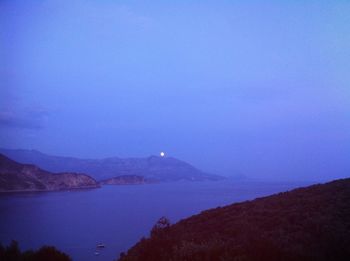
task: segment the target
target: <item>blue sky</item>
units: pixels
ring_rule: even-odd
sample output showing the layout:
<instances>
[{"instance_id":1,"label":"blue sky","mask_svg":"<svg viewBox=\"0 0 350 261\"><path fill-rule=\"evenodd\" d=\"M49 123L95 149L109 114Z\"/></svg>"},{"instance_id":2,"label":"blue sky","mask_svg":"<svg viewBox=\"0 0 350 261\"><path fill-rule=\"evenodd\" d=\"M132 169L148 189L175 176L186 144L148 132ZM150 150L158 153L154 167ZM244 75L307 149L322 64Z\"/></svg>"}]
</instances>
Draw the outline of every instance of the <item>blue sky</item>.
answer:
<instances>
[{"instance_id":1,"label":"blue sky","mask_svg":"<svg viewBox=\"0 0 350 261\"><path fill-rule=\"evenodd\" d=\"M257 178L282 179L328 179L348 176L350 172L350 1L176 1L172 4L167 1L94 1L90 0L64 1L16 1L2 0L0 4L0 56L0 125L0 147L35 149L51 154L95 158L111 156L130 157L141 157L165 151L169 155L185 160L204 170L223 175L244 175Z\"/></svg>"}]
</instances>

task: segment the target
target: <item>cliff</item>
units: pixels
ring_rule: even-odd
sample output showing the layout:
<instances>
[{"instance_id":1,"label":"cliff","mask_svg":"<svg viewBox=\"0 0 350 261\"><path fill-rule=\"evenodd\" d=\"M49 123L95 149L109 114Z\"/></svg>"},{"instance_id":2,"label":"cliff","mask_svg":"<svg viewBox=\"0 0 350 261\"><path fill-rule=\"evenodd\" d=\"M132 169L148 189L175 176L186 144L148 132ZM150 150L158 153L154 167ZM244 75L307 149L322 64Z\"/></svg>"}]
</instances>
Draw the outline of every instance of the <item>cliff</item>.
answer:
<instances>
[{"instance_id":1,"label":"cliff","mask_svg":"<svg viewBox=\"0 0 350 261\"><path fill-rule=\"evenodd\" d=\"M214 260L232 260L275 261L286 260L290 261L309 260L350 260L350 178L321 185L316 185L249 201L209 210L183 220L172 226L163 218L153 227L150 238L141 240L125 254L121 254L120 261L175 260L207 261Z\"/></svg>"},{"instance_id":2,"label":"cliff","mask_svg":"<svg viewBox=\"0 0 350 261\"><path fill-rule=\"evenodd\" d=\"M84 174L72 173L59 173L55 174L41 169L34 165L26 164L21 164L14 161L1 154L0 155L0 192L23 191L45 191L62 190L84 188L95 188L99 186L97 182L92 178Z\"/></svg>"}]
</instances>

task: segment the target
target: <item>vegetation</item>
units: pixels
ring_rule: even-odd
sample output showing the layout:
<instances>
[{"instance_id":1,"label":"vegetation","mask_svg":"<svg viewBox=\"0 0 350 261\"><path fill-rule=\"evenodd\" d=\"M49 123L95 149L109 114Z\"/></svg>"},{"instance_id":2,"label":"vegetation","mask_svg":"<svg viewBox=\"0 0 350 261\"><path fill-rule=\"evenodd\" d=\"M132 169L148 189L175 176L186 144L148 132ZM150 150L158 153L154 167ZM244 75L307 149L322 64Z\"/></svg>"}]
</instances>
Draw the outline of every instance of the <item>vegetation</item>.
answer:
<instances>
[{"instance_id":1,"label":"vegetation","mask_svg":"<svg viewBox=\"0 0 350 261\"><path fill-rule=\"evenodd\" d=\"M165 216L161 217L153 227L151 230L151 236L155 236L159 234L163 234L165 230L167 230L170 226L170 222Z\"/></svg>"},{"instance_id":2,"label":"vegetation","mask_svg":"<svg viewBox=\"0 0 350 261\"><path fill-rule=\"evenodd\" d=\"M71 258L66 254L59 251L55 248L51 246L44 246L35 252L31 250L23 252L19 249L18 243L16 241L12 241L9 246L5 247L0 244L0 260L3 261L71 261Z\"/></svg>"},{"instance_id":3,"label":"vegetation","mask_svg":"<svg viewBox=\"0 0 350 261\"><path fill-rule=\"evenodd\" d=\"M139 242L126 253L120 256L119 261L154 260L159 261L163 260L172 261L182 260L187 261L203 261L216 260L220 261L267 260L271 261L276 260L296 261L311 260L350 260L350 179L343 179L320 185L316 185L249 201L209 210L181 221L171 226L167 225L163 226L156 225L152 230L150 238L143 239Z\"/></svg>"}]
</instances>

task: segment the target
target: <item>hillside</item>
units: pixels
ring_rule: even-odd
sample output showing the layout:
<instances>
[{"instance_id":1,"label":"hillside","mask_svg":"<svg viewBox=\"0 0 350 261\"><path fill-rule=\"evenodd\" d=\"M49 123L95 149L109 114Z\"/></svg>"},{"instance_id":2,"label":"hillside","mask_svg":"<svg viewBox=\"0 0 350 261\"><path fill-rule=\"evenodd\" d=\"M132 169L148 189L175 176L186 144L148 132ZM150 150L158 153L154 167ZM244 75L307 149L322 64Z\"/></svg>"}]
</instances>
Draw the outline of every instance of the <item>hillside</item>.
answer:
<instances>
[{"instance_id":1,"label":"hillside","mask_svg":"<svg viewBox=\"0 0 350 261\"><path fill-rule=\"evenodd\" d=\"M294 260L350 260L350 179L343 179L320 185L316 185L249 201L209 210L181 221L170 227L164 218L159 221L152 230L150 238L143 239L128 251L126 255L121 254L120 261L153 260L186 260L190 261L221 260Z\"/></svg>"},{"instance_id":2,"label":"hillside","mask_svg":"<svg viewBox=\"0 0 350 261\"><path fill-rule=\"evenodd\" d=\"M97 182L92 178L84 174L72 173L59 173L55 174L41 169L34 165L26 164L21 164L12 160L1 154L0 155L0 192L23 191L44 191L61 190L81 188L94 188L99 186Z\"/></svg>"},{"instance_id":3,"label":"hillside","mask_svg":"<svg viewBox=\"0 0 350 261\"><path fill-rule=\"evenodd\" d=\"M162 157L152 156L145 158L129 158L123 159L115 157L102 159L83 159L68 157L61 157L48 155L34 150L16 150L0 149L1 153L12 159L25 164L34 164L42 168L52 172L76 172L85 173L93 177L98 180L113 178L117 176L127 175L142 176L146 179L161 182L167 182L183 180L193 181L222 179L223 177L202 172L186 162L170 157Z\"/></svg>"}]
</instances>

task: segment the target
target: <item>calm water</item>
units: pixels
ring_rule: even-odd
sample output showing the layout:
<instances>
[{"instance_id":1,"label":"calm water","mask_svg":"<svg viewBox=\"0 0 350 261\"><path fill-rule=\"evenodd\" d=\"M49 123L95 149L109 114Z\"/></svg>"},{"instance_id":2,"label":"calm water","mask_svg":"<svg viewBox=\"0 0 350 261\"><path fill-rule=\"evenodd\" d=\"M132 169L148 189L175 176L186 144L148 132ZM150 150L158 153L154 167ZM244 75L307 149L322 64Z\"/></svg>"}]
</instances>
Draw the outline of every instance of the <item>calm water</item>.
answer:
<instances>
[{"instance_id":1,"label":"calm water","mask_svg":"<svg viewBox=\"0 0 350 261\"><path fill-rule=\"evenodd\" d=\"M201 211L210 208L250 199L286 190L306 184L297 183L274 183L236 182L226 180L218 182L196 182L143 185L117 186L105 186L100 189L75 191L70 192L30 193L11 195L0 195L0 241L5 245L13 238L20 243L21 249L37 248L43 245L53 245L67 253L75 260L112 260L118 256L121 251L125 251L139 240L143 236L148 236L150 229L161 216L166 216L173 222L200 212ZM101 251L99 256L94 255L96 244L102 241L107 247Z\"/></svg>"}]
</instances>

